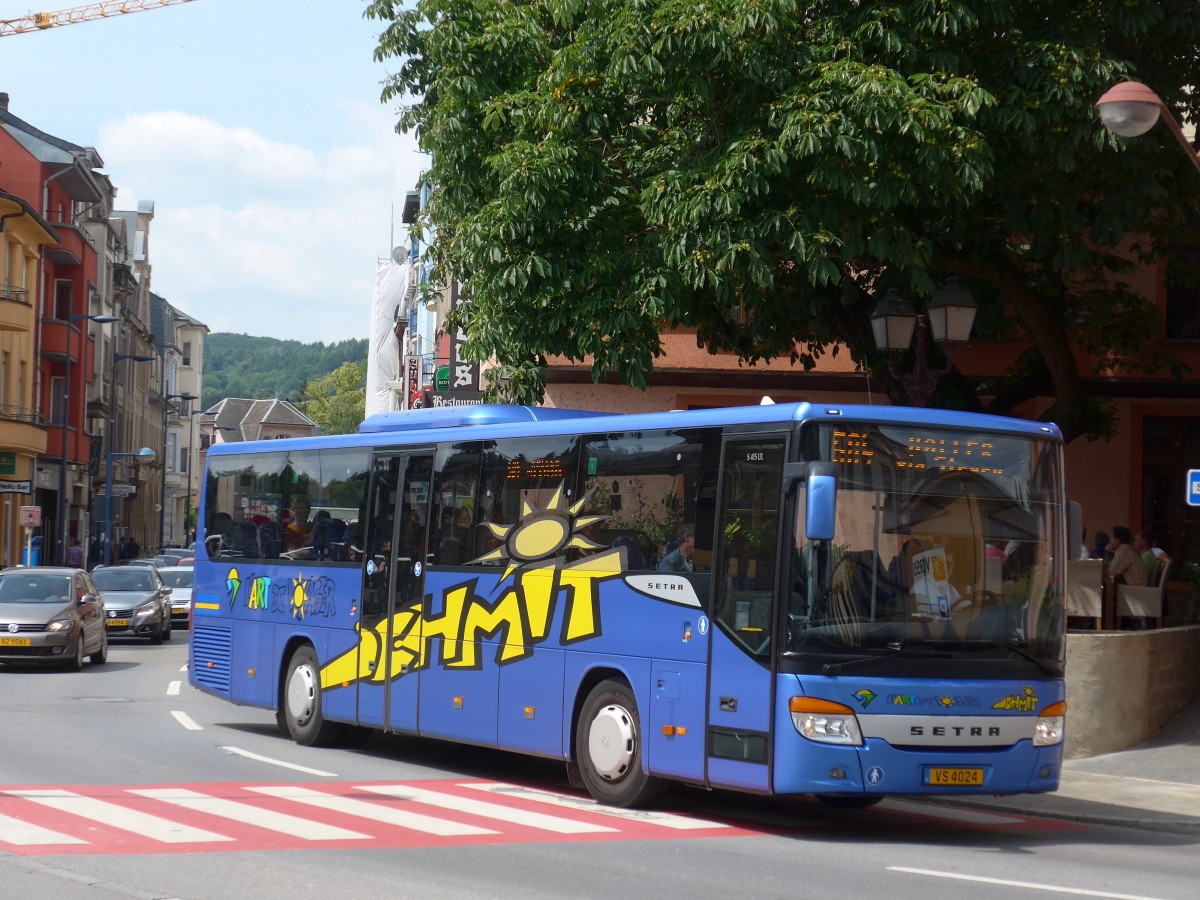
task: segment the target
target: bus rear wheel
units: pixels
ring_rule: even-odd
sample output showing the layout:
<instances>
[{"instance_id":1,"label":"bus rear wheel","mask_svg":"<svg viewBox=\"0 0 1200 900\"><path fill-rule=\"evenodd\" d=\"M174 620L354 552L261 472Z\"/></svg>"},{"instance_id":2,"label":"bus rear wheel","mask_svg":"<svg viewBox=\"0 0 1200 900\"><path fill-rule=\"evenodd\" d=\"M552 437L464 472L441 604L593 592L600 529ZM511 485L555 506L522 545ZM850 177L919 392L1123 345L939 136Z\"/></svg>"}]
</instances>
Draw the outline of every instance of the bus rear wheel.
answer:
<instances>
[{"instance_id":1,"label":"bus rear wheel","mask_svg":"<svg viewBox=\"0 0 1200 900\"><path fill-rule=\"evenodd\" d=\"M304 746L329 746L337 742L343 731L343 725L323 720L319 665L315 651L308 645L297 648L290 659L286 676L282 701L283 718L288 732L294 741Z\"/></svg>"},{"instance_id":2,"label":"bus rear wheel","mask_svg":"<svg viewBox=\"0 0 1200 900\"><path fill-rule=\"evenodd\" d=\"M605 680L592 689L584 704L576 728L576 754L580 775L587 790L598 802L619 807L631 807L644 804L660 796L665 789L663 782L646 774L642 768L641 728L637 705L631 689L623 681Z\"/></svg>"}]
</instances>

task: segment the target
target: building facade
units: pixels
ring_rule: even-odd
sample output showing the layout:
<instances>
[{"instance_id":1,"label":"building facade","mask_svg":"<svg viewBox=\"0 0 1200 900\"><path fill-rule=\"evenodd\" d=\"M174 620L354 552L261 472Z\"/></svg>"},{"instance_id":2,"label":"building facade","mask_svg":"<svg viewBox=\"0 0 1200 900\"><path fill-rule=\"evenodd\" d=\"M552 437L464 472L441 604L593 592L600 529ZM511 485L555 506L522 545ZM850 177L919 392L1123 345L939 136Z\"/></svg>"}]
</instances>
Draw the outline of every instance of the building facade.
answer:
<instances>
[{"instance_id":1,"label":"building facade","mask_svg":"<svg viewBox=\"0 0 1200 900\"><path fill-rule=\"evenodd\" d=\"M142 201L134 211L115 208L116 193L98 152L43 132L9 110L9 96L0 92L0 187L29 209L27 214L4 219L5 295L14 298L12 323L0 322L3 341L0 380L9 386L0 391L13 408L5 421L22 422L39 434L14 432L9 444L36 448L37 460L21 478L16 460L5 493L13 507L38 507L41 523L34 533L38 563L62 563L71 543L89 548L91 561L101 559L104 539L130 538L148 550L186 538L190 475L199 457L190 416L197 408L201 389L204 326L152 294L149 240L155 205ZM0 564L15 564L22 528L0 524ZM148 464L133 457L144 446L155 451L155 460ZM32 316L27 326L17 327L17 308ZM9 461L0 449L0 481ZM197 398L189 409L184 397Z\"/></svg>"},{"instance_id":2,"label":"building facade","mask_svg":"<svg viewBox=\"0 0 1200 900\"><path fill-rule=\"evenodd\" d=\"M33 528L25 529L20 508L31 506L39 459L47 452L47 435L42 414L36 405L32 374L39 366L36 345L43 248L58 243L59 235L26 200L0 189L0 222L5 223L0 235L0 567L19 563L24 548L32 549Z\"/></svg>"}]
</instances>

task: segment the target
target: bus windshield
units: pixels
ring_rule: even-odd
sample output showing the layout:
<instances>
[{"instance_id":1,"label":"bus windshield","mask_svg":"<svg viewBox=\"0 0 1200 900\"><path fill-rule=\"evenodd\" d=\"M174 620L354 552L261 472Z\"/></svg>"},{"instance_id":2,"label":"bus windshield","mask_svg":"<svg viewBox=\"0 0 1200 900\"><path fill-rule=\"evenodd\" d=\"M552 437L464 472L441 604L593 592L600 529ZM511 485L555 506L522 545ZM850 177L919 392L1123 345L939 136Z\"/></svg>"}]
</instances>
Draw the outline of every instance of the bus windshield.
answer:
<instances>
[{"instance_id":1,"label":"bus windshield","mask_svg":"<svg viewBox=\"0 0 1200 900\"><path fill-rule=\"evenodd\" d=\"M833 541L806 541L803 503L797 513L791 556L787 651L818 654L897 655L926 649L940 657L1016 655L1058 668L1063 661L1065 616L1060 579L1052 548L1064 546L1060 455L1054 442L1022 437L898 426L849 424L841 427L823 426L823 444L835 466L838 487L836 529Z\"/></svg>"}]
</instances>

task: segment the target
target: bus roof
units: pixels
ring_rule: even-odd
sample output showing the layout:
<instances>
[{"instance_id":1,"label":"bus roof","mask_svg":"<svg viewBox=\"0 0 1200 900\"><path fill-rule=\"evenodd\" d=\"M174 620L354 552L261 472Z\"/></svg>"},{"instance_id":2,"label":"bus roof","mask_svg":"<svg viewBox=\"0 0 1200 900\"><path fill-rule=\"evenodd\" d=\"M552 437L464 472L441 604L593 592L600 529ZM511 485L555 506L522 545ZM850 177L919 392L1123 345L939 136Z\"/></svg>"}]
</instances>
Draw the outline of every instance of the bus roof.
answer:
<instances>
[{"instance_id":1,"label":"bus roof","mask_svg":"<svg viewBox=\"0 0 1200 900\"><path fill-rule=\"evenodd\" d=\"M357 429L359 433L391 432L478 425L518 424L525 422L542 422L573 418L605 416L611 414L581 410L492 404L488 405L476 405L434 408L425 408L376 414L367 418Z\"/></svg>"},{"instance_id":2,"label":"bus roof","mask_svg":"<svg viewBox=\"0 0 1200 900\"><path fill-rule=\"evenodd\" d=\"M809 421L841 421L991 431L1062 441L1058 426L1031 420L949 410L896 406L846 405L804 402L677 411L622 413L501 405L484 405L391 412L373 415L360 425L357 433L293 438L286 441L270 440L213 444L207 452L210 456L306 449L386 445L390 434L404 444L518 437L530 434L575 434L674 428L698 428L722 426L761 426Z\"/></svg>"}]
</instances>

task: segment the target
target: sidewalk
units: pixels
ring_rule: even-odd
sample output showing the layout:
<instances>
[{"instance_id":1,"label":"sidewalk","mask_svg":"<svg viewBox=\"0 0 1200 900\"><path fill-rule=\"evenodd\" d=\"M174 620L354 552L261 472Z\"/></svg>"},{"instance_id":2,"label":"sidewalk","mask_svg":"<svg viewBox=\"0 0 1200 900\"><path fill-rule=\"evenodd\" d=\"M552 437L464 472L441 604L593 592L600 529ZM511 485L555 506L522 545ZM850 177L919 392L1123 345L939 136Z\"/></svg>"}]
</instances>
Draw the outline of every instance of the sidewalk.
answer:
<instances>
[{"instance_id":1,"label":"sidewalk","mask_svg":"<svg viewBox=\"0 0 1200 900\"><path fill-rule=\"evenodd\" d=\"M1200 834L1200 698L1190 704L1148 741L1133 749L1097 757L1065 761L1059 790L1055 793L996 797L976 796L938 802L1090 823L1187 834Z\"/></svg>"}]
</instances>

